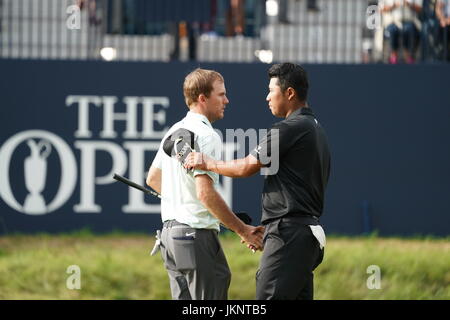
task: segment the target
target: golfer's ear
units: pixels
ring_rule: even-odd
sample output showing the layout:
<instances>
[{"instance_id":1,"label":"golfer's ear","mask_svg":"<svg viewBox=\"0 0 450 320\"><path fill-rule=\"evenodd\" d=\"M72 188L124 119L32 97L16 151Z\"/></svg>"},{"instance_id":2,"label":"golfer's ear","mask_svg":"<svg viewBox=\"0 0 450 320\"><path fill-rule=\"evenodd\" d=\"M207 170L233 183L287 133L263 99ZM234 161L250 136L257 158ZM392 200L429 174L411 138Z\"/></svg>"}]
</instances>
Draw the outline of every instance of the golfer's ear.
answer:
<instances>
[{"instance_id":1,"label":"golfer's ear","mask_svg":"<svg viewBox=\"0 0 450 320\"><path fill-rule=\"evenodd\" d=\"M287 96L289 100L290 100L294 99L296 95L296 91L291 87L288 87L286 90Z\"/></svg>"},{"instance_id":2,"label":"golfer's ear","mask_svg":"<svg viewBox=\"0 0 450 320\"><path fill-rule=\"evenodd\" d=\"M199 95L197 100L199 101L197 102L201 102L204 103L206 100L206 96L203 94L201 94Z\"/></svg>"}]
</instances>

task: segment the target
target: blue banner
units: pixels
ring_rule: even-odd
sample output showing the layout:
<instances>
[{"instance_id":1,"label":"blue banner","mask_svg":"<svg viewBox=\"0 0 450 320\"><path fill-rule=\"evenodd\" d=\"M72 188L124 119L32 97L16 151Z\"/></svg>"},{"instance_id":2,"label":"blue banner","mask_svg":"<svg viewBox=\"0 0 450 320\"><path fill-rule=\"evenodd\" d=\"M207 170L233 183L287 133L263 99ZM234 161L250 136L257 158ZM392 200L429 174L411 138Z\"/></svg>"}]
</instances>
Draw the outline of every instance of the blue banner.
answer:
<instances>
[{"instance_id":1,"label":"blue banner","mask_svg":"<svg viewBox=\"0 0 450 320\"><path fill-rule=\"evenodd\" d=\"M224 156L231 158L247 153L253 145L227 139L227 130L240 129L244 131L266 129L278 120L272 116L265 100L268 84L267 65L257 64L120 63L67 61L28 61L0 60L0 232L59 232L88 228L98 232L117 230L153 232L161 226L159 200L112 180L113 173L119 173L144 186L147 171L165 131L188 112L182 93L182 84L185 76L197 66L214 69L223 74L229 100L224 119L213 124L222 134L226 143ZM310 104L329 137L332 153L332 171L322 221L328 233L358 234L375 230L387 235L406 235L425 234L448 235L450 230L450 205L447 199L450 188L450 125L448 78L450 66L354 66L312 65L306 66L310 79ZM256 223L260 221L262 175L244 179L221 178L221 194L234 210L248 212Z\"/></svg>"}]
</instances>

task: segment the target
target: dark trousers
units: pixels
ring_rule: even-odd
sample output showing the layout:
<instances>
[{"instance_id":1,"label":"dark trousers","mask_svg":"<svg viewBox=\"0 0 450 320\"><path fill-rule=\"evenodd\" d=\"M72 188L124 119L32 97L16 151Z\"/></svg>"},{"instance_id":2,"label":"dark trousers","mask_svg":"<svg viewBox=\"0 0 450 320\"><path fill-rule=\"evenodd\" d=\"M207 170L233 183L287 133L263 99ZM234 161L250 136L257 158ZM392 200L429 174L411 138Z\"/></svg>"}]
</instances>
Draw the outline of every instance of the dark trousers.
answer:
<instances>
[{"instance_id":1,"label":"dark trousers","mask_svg":"<svg viewBox=\"0 0 450 320\"><path fill-rule=\"evenodd\" d=\"M442 60L446 61L450 61L450 27L448 26L444 28L439 28L438 34L438 38L439 40L442 44L442 51L441 56Z\"/></svg>"},{"instance_id":2,"label":"dark trousers","mask_svg":"<svg viewBox=\"0 0 450 320\"><path fill-rule=\"evenodd\" d=\"M419 39L419 33L416 27L413 22L403 22L403 28L401 29L393 23L388 26L385 31L385 36L389 39L390 43L391 49L396 51L400 48L400 43L402 44L403 48L408 49L412 55Z\"/></svg>"},{"instance_id":3,"label":"dark trousers","mask_svg":"<svg viewBox=\"0 0 450 320\"><path fill-rule=\"evenodd\" d=\"M188 40L188 60L192 61L196 60L197 50L196 35L196 31L191 22L186 22L186 29ZM170 54L170 60L175 61L180 60L180 40L179 23L171 23L169 29L173 37L173 48Z\"/></svg>"},{"instance_id":4,"label":"dark trousers","mask_svg":"<svg viewBox=\"0 0 450 320\"><path fill-rule=\"evenodd\" d=\"M422 61L434 61L438 59L438 47L437 43L438 37L439 22L434 18L430 18L422 22L422 28L420 33L421 39L420 38L421 46L421 55Z\"/></svg>"},{"instance_id":5,"label":"dark trousers","mask_svg":"<svg viewBox=\"0 0 450 320\"><path fill-rule=\"evenodd\" d=\"M281 218L266 225L264 241L264 249L260 263L259 269L256 275L256 299L261 300L313 300L313 270L323 261L324 249L321 250L317 240L314 236L309 226L298 221L293 221L287 218Z\"/></svg>"}]
</instances>

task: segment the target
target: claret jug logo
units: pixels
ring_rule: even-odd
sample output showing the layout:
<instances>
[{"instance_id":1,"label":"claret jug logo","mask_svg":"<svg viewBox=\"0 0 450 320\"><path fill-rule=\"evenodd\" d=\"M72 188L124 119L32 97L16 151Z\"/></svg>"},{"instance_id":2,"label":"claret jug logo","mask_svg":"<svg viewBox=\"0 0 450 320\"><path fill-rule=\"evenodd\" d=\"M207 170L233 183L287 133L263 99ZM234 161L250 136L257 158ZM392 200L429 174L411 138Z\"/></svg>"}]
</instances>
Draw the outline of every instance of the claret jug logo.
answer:
<instances>
[{"instance_id":1,"label":"claret jug logo","mask_svg":"<svg viewBox=\"0 0 450 320\"><path fill-rule=\"evenodd\" d=\"M16 132L0 143L0 199L13 210L22 214L38 216L54 212L66 204L70 205L67 212L97 214L113 203L115 208L126 214L160 214L160 204L152 200L146 201L145 194L131 188L123 188L121 194L128 197L121 199L128 202L117 203L121 197L111 197L107 199L99 189L103 185L110 185L114 183L113 174L125 175L131 180L144 185L147 170L169 126L165 117L170 104L168 97L132 96L118 97L112 96L68 95L65 100L66 110L73 109L76 115L73 119L76 125L74 131L55 132L33 129ZM232 199L232 178L223 178L220 188L225 200L231 207ZM225 145L225 153L231 158L235 148ZM43 112L43 118L35 121L45 126L48 117ZM103 195L96 196L97 190Z\"/></svg>"},{"instance_id":2,"label":"claret jug logo","mask_svg":"<svg viewBox=\"0 0 450 320\"><path fill-rule=\"evenodd\" d=\"M0 184L0 196L9 206L17 211L27 214L34 215L39 215L51 212L57 209L64 204L71 195L75 187L77 179L77 167L75 158L71 149L61 138L50 132L41 130L29 130L17 134L8 139L3 145L0 150L0 175L3 181ZM28 193L23 204L20 204L14 196L11 187L9 172L10 165L14 151L24 142L28 146L29 154L25 159L23 164L24 182ZM51 152L56 152L59 156L61 167L61 174L60 185L57 193L54 199L44 199L42 192L46 185L48 169L47 159Z\"/></svg>"}]
</instances>

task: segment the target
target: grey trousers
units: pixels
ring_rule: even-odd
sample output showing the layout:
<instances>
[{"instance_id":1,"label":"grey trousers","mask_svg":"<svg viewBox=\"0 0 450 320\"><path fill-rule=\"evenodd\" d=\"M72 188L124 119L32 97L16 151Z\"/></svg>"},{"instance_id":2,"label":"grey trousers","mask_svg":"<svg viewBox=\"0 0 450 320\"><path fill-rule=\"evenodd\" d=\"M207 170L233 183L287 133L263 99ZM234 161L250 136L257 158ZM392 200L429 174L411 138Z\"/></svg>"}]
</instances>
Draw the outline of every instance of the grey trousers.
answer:
<instances>
[{"instance_id":1,"label":"grey trousers","mask_svg":"<svg viewBox=\"0 0 450 320\"><path fill-rule=\"evenodd\" d=\"M226 300L228 296L228 290L231 279L231 273L225 256L218 238L218 232L215 230L203 229L195 229L172 220L164 223L164 227L161 234L161 255L170 280L171 295L174 300Z\"/></svg>"},{"instance_id":2,"label":"grey trousers","mask_svg":"<svg viewBox=\"0 0 450 320\"><path fill-rule=\"evenodd\" d=\"M266 225L266 229L264 239L264 249L260 263L260 267L256 275L256 299L261 300L313 300L313 271L323 260L324 252L308 225L286 218L281 218Z\"/></svg>"}]
</instances>

